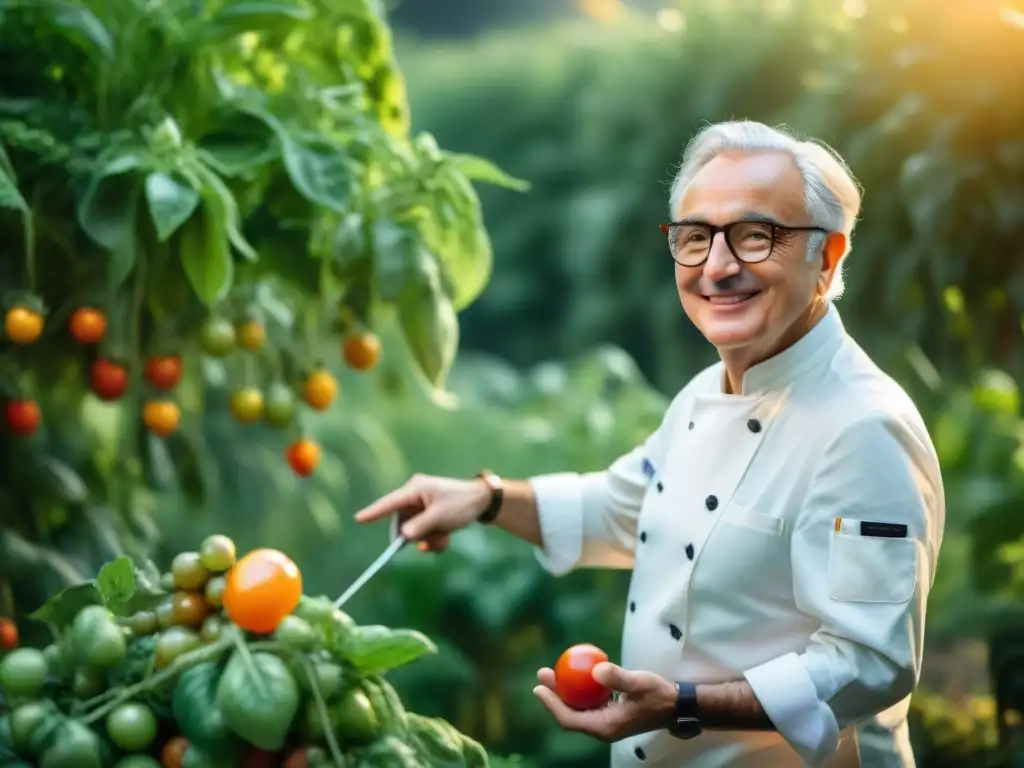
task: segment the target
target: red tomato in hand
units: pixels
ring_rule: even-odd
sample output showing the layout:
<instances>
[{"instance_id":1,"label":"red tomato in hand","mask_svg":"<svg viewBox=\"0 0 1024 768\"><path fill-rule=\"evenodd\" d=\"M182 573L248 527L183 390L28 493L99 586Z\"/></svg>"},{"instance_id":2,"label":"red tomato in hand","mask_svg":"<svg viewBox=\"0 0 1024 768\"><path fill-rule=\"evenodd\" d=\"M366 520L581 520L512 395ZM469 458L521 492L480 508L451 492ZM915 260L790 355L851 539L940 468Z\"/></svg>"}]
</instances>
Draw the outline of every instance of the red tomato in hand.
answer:
<instances>
[{"instance_id":1,"label":"red tomato in hand","mask_svg":"<svg viewBox=\"0 0 1024 768\"><path fill-rule=\"evenodd\" d=\"M91 381L92 389L99 398L105 401L111 401L120 398L127 389L128 381L128 375L125 368L115 363L98 358L91 367Z\"/></svg>"},{"instance_id":2,"label":"red tomato in hand","mask_svg":"<svg viewBox=\"0 0 1024 768\"><path fill-rule=\"evenodd\" d=\"M5 414L7 424L11 432L20 436L28 436L33 434L38 427L41 417L39 405L34 400L17 400L6 403Z\"/></svg>"},{"instance_id":3,"label":"red tomato in hand","mask_svg":"<svg viewBox=\"0 0 1024 768\"><path fill-rule=\"evenodd\" d=\"M610 700L612 693L611 689L600 684L592 676L593 669L599 663L609 661L605 652L591 644L578 644L567 649L558 660L555 669L555 689L560 698L571 707L578 710L587 710L602 707Z\"/></svg>"}]
</instances>

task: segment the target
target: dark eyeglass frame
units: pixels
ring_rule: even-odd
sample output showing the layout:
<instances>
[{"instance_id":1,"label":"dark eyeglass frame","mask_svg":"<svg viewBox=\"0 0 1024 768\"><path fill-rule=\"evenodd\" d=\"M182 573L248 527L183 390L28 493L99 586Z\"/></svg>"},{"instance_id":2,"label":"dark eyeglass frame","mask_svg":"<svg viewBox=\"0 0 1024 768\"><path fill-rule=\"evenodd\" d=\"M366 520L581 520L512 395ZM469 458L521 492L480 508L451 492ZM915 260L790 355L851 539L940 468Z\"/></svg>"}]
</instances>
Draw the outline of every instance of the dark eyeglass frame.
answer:
<instances>
[{"instance_id":1,"label":"dark eyeglass frame","mask_svg":"<svg viewBox=\"0 0 1024 768\"><path fill-rule=\"evenodd\" d=\"M746 264L753 264L760 263L768 259L773 254L779 231L800 232L820 232L824 234L830 234L829 230L816 226L794 226L784 225L773 220L757 218L739 220L723 225L712 225L705 222L692 220L683 220L660 224L659 229L668 237L670 228L674 226L697 226L704 227L709 233L708 246L704 258L699 262L692 264L684 264L676 259L670 242L669 249L674 262L685 267L699 267L704 265L709 257L715 236L719 233L723 234L728 249L737 260ZM771 227L771 245L766 254L762 258L752 259L745 259L738 254L731 243L729 234L736 226L758 224Z\"/></svg>"}]
</instances>

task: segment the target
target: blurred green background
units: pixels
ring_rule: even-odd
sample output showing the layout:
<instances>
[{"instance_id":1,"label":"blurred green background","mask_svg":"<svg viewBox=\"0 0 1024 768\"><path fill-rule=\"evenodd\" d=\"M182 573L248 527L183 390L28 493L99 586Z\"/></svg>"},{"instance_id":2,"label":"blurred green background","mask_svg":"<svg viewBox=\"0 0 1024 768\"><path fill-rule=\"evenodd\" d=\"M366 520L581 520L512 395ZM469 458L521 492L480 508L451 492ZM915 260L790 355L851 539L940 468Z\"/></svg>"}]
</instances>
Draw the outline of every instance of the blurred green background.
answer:
<instances>
[{"instance_id":1,"label":"blurred green background","mask_svg":"<svg viewBox=\"0 0 1024 768\"><path fill-rule=\"evenodd\" d=\"M626 3L615 0L407 0L390 14L415 129L429 131L449 150L480 154L531 185L529 192L482 188L483 215L495 249L493 274L481 297L460 314L461 347L448 385L454 404L424 396L400 351L402 342L384 332L385 364L373 374L354 374L338 366L340 401L311 428L326 450L319 474L302 482L280 460L280 445L262 427L238 428L215 393L206 402L203 498L182 489L153 492L149 505L162 535L161 560L216 531L232 535L242 548L265 544L288 551L302 565L308 592L339 594L387 542L384 527L356 527L351 514L416 472L469 476L485 465L506 476L601 468L649 434L670 396L715 357L679 306L660 223L666 216L668 186L686 140L705 122L736 117L783 124L827 141L845 156L867 191L838 310L854 336L916 399L941 455L948 506L946 540L930 605L924 676L913 705L913 740L922 767L1024 765L1024 514L1024 434L1019 389L1024 373L1024 4L1007 0L666 0ZM349 605L358 621L415 627L439 641L442 657L403 669L394 682L414 710L446 717L497 754L522 755L523 766L571 768L603 764L608 748L559 730L531 695L535 671L573 642L592 642L616 652L628 574L587 572L552 580L543 574L528 547L486 529L461 532L443 557L405 552ZM337 360L335 341L323 338L323 359Z\"/></svg>"}]
</instances>

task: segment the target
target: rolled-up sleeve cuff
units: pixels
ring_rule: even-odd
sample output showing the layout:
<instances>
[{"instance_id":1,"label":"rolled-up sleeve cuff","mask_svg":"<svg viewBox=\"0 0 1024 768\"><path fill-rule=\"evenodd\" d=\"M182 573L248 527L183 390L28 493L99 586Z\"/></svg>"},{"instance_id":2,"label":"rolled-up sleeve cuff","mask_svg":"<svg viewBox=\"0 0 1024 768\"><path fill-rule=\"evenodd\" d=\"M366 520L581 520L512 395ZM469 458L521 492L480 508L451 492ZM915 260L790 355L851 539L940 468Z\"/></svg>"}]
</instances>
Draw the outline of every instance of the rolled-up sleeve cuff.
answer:
<instances>
[{"instance_id":1,"label":"rolled-up sleeve cuff","mask_svg":"<svg viewBox=\"0 0 1024 768\"><path fill-rule=\"evenodd\" d=\"M792 653L774 659L745 672L745 677L765 712L775 727L806 763L813 768L820 766L837 750L839 731L837 721L828 705L819 699L815 684L797 655Z\"/></svg>"},{"instance_id":2,"label":"rolled-up sleeve cuff","mask_svg":"<svg viewBox=\"0 0 1024 768\"><path fill-rule=\"evenodd\" d=\"M574 568L581 558L583 543L583 477L575 473L560 473L537 476L529 480L534 492L544 546L536 550L538 560L545 569L556 576L566 574Z\"/></svg>"}]
</instances>

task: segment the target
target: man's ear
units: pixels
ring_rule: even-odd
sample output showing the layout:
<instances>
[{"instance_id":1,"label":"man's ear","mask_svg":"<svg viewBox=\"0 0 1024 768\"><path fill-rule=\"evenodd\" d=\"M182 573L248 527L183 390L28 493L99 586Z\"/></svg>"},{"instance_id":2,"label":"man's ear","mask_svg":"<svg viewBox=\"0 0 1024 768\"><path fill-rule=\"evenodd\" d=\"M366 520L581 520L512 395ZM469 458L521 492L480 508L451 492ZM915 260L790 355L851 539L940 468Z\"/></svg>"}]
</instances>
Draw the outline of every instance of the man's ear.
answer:
<instances>
[{"instance_id":1,"label":"man's ear","mask_svg":"<svg viewBox=\"0 0 1024 768\"><path fill-rule=\"evenodd\" d=\"M847 248L847 238L844 233L834 232L828 234L822 247L821 256L821 268L818 281L821 294L826 294L836 273L838 266Z\"/></svg>"}]
</instances>

